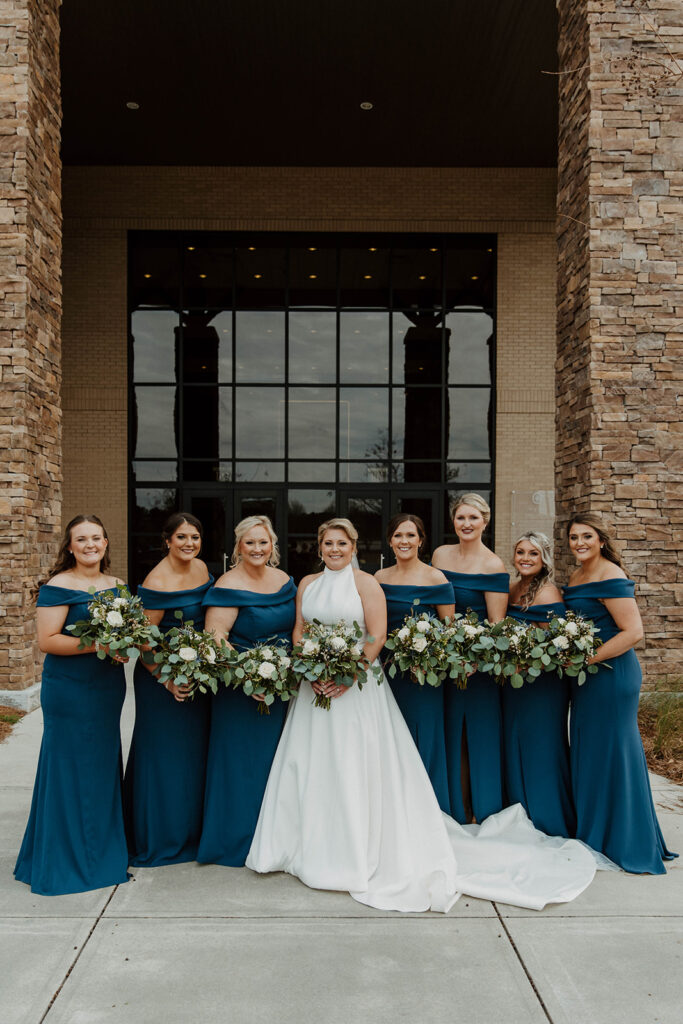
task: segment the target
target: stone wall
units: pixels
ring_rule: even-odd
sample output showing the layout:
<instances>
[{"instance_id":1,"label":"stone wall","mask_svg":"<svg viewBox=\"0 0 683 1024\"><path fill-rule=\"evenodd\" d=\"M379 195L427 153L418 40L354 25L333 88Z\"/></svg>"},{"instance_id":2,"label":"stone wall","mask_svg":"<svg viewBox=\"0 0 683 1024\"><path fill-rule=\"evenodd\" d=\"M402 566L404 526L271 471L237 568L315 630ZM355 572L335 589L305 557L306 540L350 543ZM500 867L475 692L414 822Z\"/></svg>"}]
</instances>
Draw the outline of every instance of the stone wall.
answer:
<instances>
[{"instance_id":1,"label":"stone wall","mask_svg":"<svg viewBox=\"0 0 683 1024\"><path fill-rule=\"evenodd\" d=\"M680 680L683 583L677 575L683 532L683 496L680 489L681 432L676 385L682 371L675 361L683 335L683 253L681 245L683 178L683 37L680 0L559 0L560 28L559 51L560 129L558 171L558 225L559 259L556 476L558 544L568 565L562 531L573 510L599 510L613 524L629 575L635 579L647 637L641 659L651 685L658 680Z\"/></svg>"},{"instance_id":2,"label":"stone wall","mask_svg":"<svg viewBox=\"0 0 683 1024\"><path fill-rule=\"evenodd\" d=\"M59 0L0 0L0 307L3 322L0 331L0 538L0 702L30 706L36 698L36 667L40 662L35 637L35 612L29 589L52 563L61 514L60 349L61 280L61 177L59 145L61 115L59 77Z\"/></svg>"}]
</instances>

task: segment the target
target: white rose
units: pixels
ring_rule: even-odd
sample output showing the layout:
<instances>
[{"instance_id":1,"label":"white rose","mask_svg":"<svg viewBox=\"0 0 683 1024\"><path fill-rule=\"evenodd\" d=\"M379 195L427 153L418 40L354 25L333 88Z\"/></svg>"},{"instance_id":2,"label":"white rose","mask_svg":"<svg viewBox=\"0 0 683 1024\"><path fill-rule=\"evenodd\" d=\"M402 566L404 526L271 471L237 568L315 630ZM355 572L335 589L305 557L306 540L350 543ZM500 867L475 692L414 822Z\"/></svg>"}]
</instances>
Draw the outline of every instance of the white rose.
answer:
<instances>
[{"instance_id":1,"label":"white rose","mask_svg":"<svg viewBox=\"0 0 683 1024\"><path fill-rule=\"evenodd\" d=\"M427 646L427 641L426 637L422 636L417 636L413 641L411 646L415 651L420 652L424 651Z\"/></svg>"},{"instance_id":2,"label":"white rose","mask_svg":"<svg viewBox=\"0 0 683 1024\"><path fill-rule=\"evenodd\" d=\"M571 636L575 636L579 632L579 628L576 622L568 621L565 626L565 632Z\"/></svg>"},{"instance_id":3,"label":"white rose","mask_svg":"<svg viewBox=\"0 0 683 1024\"><path fill-rule=\"evenodd\" d=\"M263 661L258 668L258 673L262 678L267 679L271 678L276 672L276 666L271 662L267 661Z\"/></svg>"},{"instance_id":4,"label":"white rose","mask_svg":"<svg viewBox=\"0 0 683 1024\"><path fill-rule=\"evenodd\" d=\"M587 648L590 647L590 640L587 638L577 638L574 642L576 647L581 650L589 649ZM557 641L554 642L557 643Z\"/></svg>"},{"instance_id":5,"label":"white rose","mask_svg":"<svg viewBox=\"0 0 683 1024\"><path fill-rule=\"evenodd\" d=\"M268 660L272 660L274 656L272 649L268 648L263 648L261 654L264 659Z\"/></svg>"},{"instance_id":6,"label":"white rose","mask_svg":"<svg viewBox=\"0 0 683 1024\"><path fill-rule=\"evenodd\" d=\"M125 598L118 597L113 600L112 604L113 608L118 609L122 608L127 606L128 602Z\"/></svg>"},{"instance_id":7,"label":"white rose","mask_svg":"<svg viewBox=\"0 0 683 1024\"><path fill-rule=\"evenodd\" d=\"M98 620L102 618L102 608L99 606L95 606L92 610L92 617L94 620Z\"/></svg>"},{"instance_id":8,"label":"white rose","mask_svg":"<svg viewBox=\"0 0 683 1024\"><path fill-rule=\"evenodd\" d=\"M419 620L416 625L416 630L422 633L428 633L431 629L431 624L426 620Z\"/></svg>"},{"instance_id":9,"label":"white rose","mask_svg":"<svg viewBox=\"0 0 683 1024\"><path fill-rule=\"evenodd\" d=\"M106 620L109 625L113 627L119 627L123 625L123 618L119 611L111 611L107 613Z\"/></svg>"},{"instance_id":10,"label":"white rose","mask_svg":"<svg viewBox=\"0 0 683 1024\"><path fill-rule=\"evenodd\" d=\"M216 662L216 650L212 647L208 647L206 650L205 659L208 663L213 664Z\"/></svg>"},{"instance_id":11,"label":"white rose","mask_svg":"<svg viewBox=\"0 0 683 1024\"><path fill-rule=\"evenodd\" d=\"M291 664L291 660L288 656L284 655L280 655L279 658L280 665L284 668L288 668Z\"/></svg>"},{"instance_id":12,"label":"white rose","mask_svg":"<svg viewBox=\"0 0 683 1024\"><path fill-rule=\"evenodd\" d=\"M350 653L354 659L359 659L363 653L363 649L360 645L356 644L352 646Z\"/></svg>"},{"instance_id":13,"label":"white rose","mask_svg":"<svg viewBox=\"0 0 683 1024\"><path fill-rule=\"evenodd\" d=\"M197 654L193 648L187 647L183 647L178 650L178 656L186 662L190 662L197 659Z\"/></svg>"},{"instance_id":14,"label":"white rose","mask_svg":"<svg viewBox=\"0 0 683 1024\"><path fill-rule=\"evenodd\" d=\"M329 641L329 645L333 650L337 651L341 651L346 649L347 645L346 641L342 637L336 636L332 636Z\"/></svg>"},{"instance_id":15,"label":"white rose","mask_svg":"<svg viewBox=\"0 0 683 1024\"><path fill-rule=\"evenodd\" d=\"M410 630L404 626L399 630L397 634L397 639L404 640L408 638L410 634Z\"/></svg>"},{"instance_id":16,"label":"white rose","mask_svg":"<svg viewBox=\"0 0 683 1024\"><path fill-rule=\"evenodd\" d=\"M512 634L510 637L510 642L513 647L518 647L520 642L521 638L518 634Z\"/></svg>"},{"instance_id":17,"label":"white rose","mask_svg":"<svg viewBox=\"0 0 683 1024\"><path fill-rule=\"evenodd\" d=\"M561 650L566 650L569 646L569 642L567 638L563 636L556 636L553 641L555 647Z\"/></svg>"},{"instance_id":18,"label":"white rose","mask_svg":"<svg viewBox=\"0 0 683 1024\"><path fill-rule=\"evenodd\" d=\"M312 655L318 653L319 649L319 645L317 641L306 639L303 644L302 651L304 655Z\"/></svg>"},{"instance_id":19,"label":"white rose","mask_svg":"<svg viewBox=\"0 0 683 1024\"><path fill-rule=\"evenodd\" d=\"M463 628L465 635L470 638L477 636L479 632L478 628L470 624L466 624Z\"/></svg>"}]
</instances>

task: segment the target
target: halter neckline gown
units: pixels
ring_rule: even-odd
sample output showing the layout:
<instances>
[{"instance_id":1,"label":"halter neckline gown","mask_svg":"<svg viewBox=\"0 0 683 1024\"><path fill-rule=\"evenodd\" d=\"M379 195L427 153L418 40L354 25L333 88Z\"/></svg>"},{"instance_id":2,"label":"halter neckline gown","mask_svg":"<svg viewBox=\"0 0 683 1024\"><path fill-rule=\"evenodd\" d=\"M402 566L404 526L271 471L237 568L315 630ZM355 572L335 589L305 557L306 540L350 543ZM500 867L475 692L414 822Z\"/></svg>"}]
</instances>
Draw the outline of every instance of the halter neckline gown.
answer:
<instances>
[{"instance_id":1,"label":"halter neckline gown","mask_svg":"<svg viewBox=\"0 0 683 1024\"><path fill-rule=\"evenodd\" d=\"M240 691L222 687L211 699L211 724L202 833L197 858L200 863L215 863L228 866L243 866L252 840L270 768L283 726L287 705L277 699L270 707L270 715L259 714L257 701ZM296 587L291 577L276 593L262 593L246 590L212 587L204 597L204 607L238 607L238 614L229 636L230 643L240 651L273 638L289 647L295 620Z\"/></svg>"},{"instance_id":2,"label":"halter neckline gown","mask_svg":"<svg viewBox=\"0 0 683 1024\"><path fill-rule=\"evenodd\" d=\"M124 808L131 865L148 867L195 861L201 832L208 746L210 705L208 695L197 694L192 700L180 702L139 662L135 667L134 680L136 714L131 747L124 778ZM204 626L203 598L214 582L211 576L207 582L197 587L176 591L159 591L139 585L137 593L146 609L165 611L159 627L163 633L185 622L192 622L198 630ZM183 613L182 621L175 616L176 609Z\"/></svg>"},{"instance_id":3,"label":"halter neckline gown","mask_svg":"<svg viewBox=\"0 0 683 1024\"><path fill-rule=\"evenodd\" d=\"M608 659L611 669L603 665L580 686L573 680L571 686L570 755L572 782L577 815L577 837L629 872L659 874L667 873L663 862L677 856L667 850L658 822L650 788L647 765L638 727L637 714L642 675L635 651L631 649L621 655ZM612 598L634 598L635 582L621 577L562 588L567 607L592 620L600 631L603 642L618 634L619 628L602 601Z\"/></svg>"},{"instance_id":4,"label":"halter neckline gown","mask_svg":"<svg viewBox=\"0 0 683 1024\"><path fill-rule=\"evenodd\" d=\"M461 764L463 737L467 740L472 807L475 819L479 822L504 807L501 687L490 675L478 672L469 677L466 689L461 690L447 680L444 684L444 706L451 815L462 823L467 821L462 789ZM456 611L463 614L470 608L481 621L487 617L485 592L509 593L509 577L507 573L473 574L441 569L453 587Z\"/></svg>"},{"instance_id":5,"label":"halter neckline gown","mask_svg":"<svg viewBox=\"0 0 683 1024\"><path fill-rule=\"evenodd\" d=\"M569 681L553 672L544 672L532 683L526 682L519 690L506 683L502 691L505 780L507 798L510 803L521 803L537 828L551 835L575 836L576 816L571 793L568 734L569 698ZM508 606L508 616L522 623L546 623L555 616L562 616L566 609L561 602L532 605L524 609L516 605Z\"/></svg>"},{"instance_id":6,"label":"halter neckline gown","mask_svg":"<svg viewBox=\"0 0 683 1024\"><path fill-rule=\"evenodd\" d=\"M441 812L426 771L389 686L369 680L360 691L355 685L333 702L329 711L314 706L311 685L305 680L289 712L271 770L246 866L258 872L286 871L313 888L349 891L357 901L380 909L405 911L448 910L462 893L538 909L550 901L567 902L586 888L595 873L593 853L572 840L550 839L533 828L520 805L506 809L480 826L463 827ZM327 568L305 588L302 604L304 617L332 625L342 619L364 625L363 606L356 587L352 565L335 572Z\"/></svg>"},{"instance_id":7,"label":"halter neckline gown","mask_svg":"<svg viewBox=\"0 0 683 1024\"><path fill-rule=\"evenodd\" d=\"M122 814L120 717L125 695L125 679L122 665L99 659L96 654L58 655L47 653L43 663L41 697L44 727L29 819L14 872L17 879L30 885L32 892L44 895L76 893L127 882L128 857ZM47 584L40 588L37 607L69 606L62 633L67 635L66 626L87 618L91 595L86 592Z\"/></svg>"},{"instance_id":8,"label":"halter neckline gown","mask_svg":"<svg viewBox=\"0 0 683 1024\"><path fill-rule=\"evenodd\" d=\"M397 666L396 676L387 680L425 766L441 809L447 813L450 809L444 723L444 688L417 684L406 674L401 673ZM435 616L437 605L450 605L454 603L453 589L450 583L426 585L403 585L380 583L387 603L388 633L399 627L406 617L413 614L418 615L425 612Z\"/></svg>"}]
</instances>

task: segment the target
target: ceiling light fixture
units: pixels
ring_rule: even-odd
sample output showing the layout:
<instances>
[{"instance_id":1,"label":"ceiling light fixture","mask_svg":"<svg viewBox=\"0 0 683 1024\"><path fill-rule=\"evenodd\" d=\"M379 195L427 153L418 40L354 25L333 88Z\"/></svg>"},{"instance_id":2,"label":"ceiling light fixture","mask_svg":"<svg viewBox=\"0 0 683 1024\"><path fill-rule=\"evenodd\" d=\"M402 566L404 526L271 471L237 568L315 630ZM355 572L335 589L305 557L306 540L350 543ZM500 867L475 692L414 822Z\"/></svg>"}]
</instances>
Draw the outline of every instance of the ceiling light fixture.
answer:
<instances>
[{"instance_id":1,"label":"ceiling light fixture","mask_svg":"<svg viewBox=\"0 0 683 1024\"><path fill-rule=\"evenodd\" d=\"M140 106L140 104L134 101L127 101L126 103L126 107L131 110L138 110Z\"/></svg>"},{"instance_id":2,"label":"ceiling light fixture","mask_svg":"<svg viewBox=\"0 0 683 1024\"><path fill-rule=\"evenodd\" d=\"M368 252L375 252L378 250L375 248L369 248Z\"/></svg>"},{"instance_id":3,"label":"ceiling light fixture","mask_svg":"<svg viewBox=\"0 0 683 1024\"><path fill-rule=\"evenodd\" d=\"M309 252L313 252L317 251L317 248L315 247L309 247L308 250Z\"/></svg>"},{"instance_id":4,"label":"ceiling light fixture","mask_svg":"<svg viewBox=\"0 0 683 1024\"><path fill-rule=\"evenodd\" d=\"M199 276L200 279L206 279L207 275L204 273L200 273Z\"/></svg>"},{"instance_id":5,"label":"ceiling light fixture","mask_svg":"<svg viewBox=\"0 0 683 1024\"><path fill-rule=\"evenodd\" d=\"M150 279L152 275L149 273L145 273L144 276L145 279Z\"/></svg>"},{"instance_id":6,"label":"ceiling light fixture","mask_svg":"<svg viewBox=\"0 0 683 1024\"><path fill-rule=\"evenodd\" d=\"M186 250L190 252L195 251L195 246L188 246Z\"/></svg>"},{"instance_id":7,"label":"ceiling light fixture","mask_svg":"<svg viewBox=\"0 0 683 1024\"><path fill-rule=\"evenodd\" d=\"M426 275L419 275L419 280L422 281L426 280Z\"/></svg>"},{"instance_id":8,"label":"ceiling light fixture","mask_svg":"<svg viewBox=\"0 0 683 1024\"><path fill-rule=\"evenodd\" d=\"M478 276L479 275L472 275L471 278L472 281L476 281L479 279Z\"/></svg>"},{"instance_id":9,"label":"ceiling light fixture","mask_svg":"<svg viewBox=\"0 0 683 1024\"><path fill-rule=\"evenodd\" d=\"M364 277L365 280L370 280L372 279L372 275L368 274L364 275Z\"/></svg>"},{"instance_id":10,"label":"ceiling light fixture","mask_svg":"<svg viewBox=\"0 0 683 1024\"><path fill-rule=\"evenodd\" d=\"M367 111L372 110L374 105L372 102L368 101L364 101L360 103L360 108L365 111Z\"/></svg>"},{"instance_id":11,"label":"ceiling light fixture","mask_svg":"<svg viewBox=\"0 0 683 1024\"><path fill-rule=\"evenodd\" d=\"M438 248L430 248L429 251L433 253L434 253L438 252Z\"/></svg>"},{"instance_id":12,"label":"ceiling light fixture","mask_svg":"<svg viewBox=\"0 0 683 1024\"><path fill-rule=\"evenodd\" d=\"M255 251L255 247L248 247L248 251L252 252Z\"/></svg>"},{"instance_id":13,"label":"ceiling light fixture","mask_svg":"<svg viewBox=\"0 0 683 1024\"><path fill-rule=\"evenodd\" d=\"M261 279L262 275L260 274L254 274L254 279Z\"/></svg>"},{"instance_id":14,"label":"ceiling light fixture","mask_svg":"<svg viewBox=\"0 0 683 1024\"><path fill-rule=\"evenodd\" d=\"M318 277L317 276L316 274L310 274L309 277L309 279L314 280Z\"/></svg>"}]
</instances>

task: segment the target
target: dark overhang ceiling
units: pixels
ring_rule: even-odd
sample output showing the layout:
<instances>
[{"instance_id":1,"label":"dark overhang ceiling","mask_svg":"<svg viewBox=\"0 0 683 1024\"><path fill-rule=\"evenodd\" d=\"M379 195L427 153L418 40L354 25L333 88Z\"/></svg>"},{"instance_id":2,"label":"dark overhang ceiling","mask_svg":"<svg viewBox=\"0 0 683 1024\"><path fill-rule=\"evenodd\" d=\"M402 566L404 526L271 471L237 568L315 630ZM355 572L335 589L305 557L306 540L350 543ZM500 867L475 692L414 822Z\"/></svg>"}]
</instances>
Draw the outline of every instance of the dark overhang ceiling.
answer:
<instances>
[{"instance_id":1,"label":"dark overhang ceiling","mask_svg":"<svg viewBox=\"0 0 683 1024\"><path fill-rule=\"evenodd\" d=\"M344 166L555 166L557 125L556 78L541 72L556 69L556 16L554 0L330 0L314 3L303 0L163 0L117 0L113 3L65 0L62 9L63 157L66 164ZM138 111L126 108L129 100L139 103ZM366 113L359 104L374 103Z\"/></svg>"}]
</instances>

